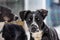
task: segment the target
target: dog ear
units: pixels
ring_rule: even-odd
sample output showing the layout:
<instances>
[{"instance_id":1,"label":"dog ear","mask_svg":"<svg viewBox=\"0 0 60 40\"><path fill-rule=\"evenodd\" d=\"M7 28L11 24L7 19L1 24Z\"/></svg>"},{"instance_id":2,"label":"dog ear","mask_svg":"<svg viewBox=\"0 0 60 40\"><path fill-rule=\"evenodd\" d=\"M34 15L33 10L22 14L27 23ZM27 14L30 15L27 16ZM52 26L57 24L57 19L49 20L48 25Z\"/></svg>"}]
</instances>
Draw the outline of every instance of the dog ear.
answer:
<instances>
[{"instance_id":1,"label":"dog ear","mask_svg":"<svg viewBox=\"0 0 60 40\"><path fill-rule=\"evenodd\" d=\"M37 10L43 18L44 19L47 15L48 11L44 9L40 9L42 10Z\"/></svg>"},{"instance_id":2,"label":"dog ear","mask_svg":"<svg viewBox=\"0 0 60 40\"><path fill-rule=\"evenodd\" d=\"M23 22L27 16L31 11L29 10L27 11L21 11L19 14L20 17Z\"/></svg>"}]
</instances>

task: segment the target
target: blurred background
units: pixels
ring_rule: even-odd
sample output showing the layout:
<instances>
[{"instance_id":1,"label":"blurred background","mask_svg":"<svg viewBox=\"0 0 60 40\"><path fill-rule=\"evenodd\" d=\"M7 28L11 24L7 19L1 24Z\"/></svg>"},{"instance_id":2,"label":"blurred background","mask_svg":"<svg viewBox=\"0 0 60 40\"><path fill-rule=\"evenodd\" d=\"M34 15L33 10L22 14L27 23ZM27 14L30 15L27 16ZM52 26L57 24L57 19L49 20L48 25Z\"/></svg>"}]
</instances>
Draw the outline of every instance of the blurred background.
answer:
<instances>
[{"instance_id":1,"label":"blurred background","mask_svg":"<svg viewBox=\"0 0 60 40\"><path fill-rule=\"evenodd\" d=\"M4 6L10 8L14 14L18 15L19 17L19 12L23 10L30 10L34 11L40 9L47 9L48 11L48 15L45 19L44 21L49 27L53 27L57 30L59 37L60 35L60 31L59 33L60 29L60 0L0 0L0 6Z\"/></svg>"}]
</instances>

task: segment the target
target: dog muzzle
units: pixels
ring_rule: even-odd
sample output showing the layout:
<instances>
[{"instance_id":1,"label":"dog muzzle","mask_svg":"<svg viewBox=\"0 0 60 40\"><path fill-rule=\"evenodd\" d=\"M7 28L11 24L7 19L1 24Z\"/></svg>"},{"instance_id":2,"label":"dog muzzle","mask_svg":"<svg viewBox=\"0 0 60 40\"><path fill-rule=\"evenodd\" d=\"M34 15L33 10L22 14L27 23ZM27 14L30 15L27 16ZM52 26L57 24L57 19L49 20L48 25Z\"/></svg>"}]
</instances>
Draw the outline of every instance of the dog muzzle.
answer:
<instances>
[{"instance_id":1,"label":"dog muzzle","mask_svg":"<svg viewBox=\"0 0 60 40\"><path fill-rule=\"evenodd\" d=\"M33 32L38 32L39 30L39 29L36 25L32 24L29 29L31 33L32 32L35 33Z\"/></svg>"}]
</instances>

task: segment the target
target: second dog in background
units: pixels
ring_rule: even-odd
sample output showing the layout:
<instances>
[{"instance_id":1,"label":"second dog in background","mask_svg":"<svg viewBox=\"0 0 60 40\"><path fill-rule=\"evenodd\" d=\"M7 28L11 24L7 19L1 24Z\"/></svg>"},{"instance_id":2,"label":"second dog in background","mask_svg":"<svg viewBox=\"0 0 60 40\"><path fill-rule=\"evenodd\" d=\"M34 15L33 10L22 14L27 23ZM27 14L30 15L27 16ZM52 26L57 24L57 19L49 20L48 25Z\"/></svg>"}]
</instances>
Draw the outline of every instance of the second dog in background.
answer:
<instances>
[{"instance_id":1,"label":"second dog in background","mask_svg":"<svg viewBox=\"0 0 60 40\"><path fill-rule=\"evenodd\" d=\"M2 6L0 6L1 10L0 8L0 22L4 22L5 21L9 22L14 21L18 19L18 17L14 15L10 9Z\"/></svg>"}]
</instances>

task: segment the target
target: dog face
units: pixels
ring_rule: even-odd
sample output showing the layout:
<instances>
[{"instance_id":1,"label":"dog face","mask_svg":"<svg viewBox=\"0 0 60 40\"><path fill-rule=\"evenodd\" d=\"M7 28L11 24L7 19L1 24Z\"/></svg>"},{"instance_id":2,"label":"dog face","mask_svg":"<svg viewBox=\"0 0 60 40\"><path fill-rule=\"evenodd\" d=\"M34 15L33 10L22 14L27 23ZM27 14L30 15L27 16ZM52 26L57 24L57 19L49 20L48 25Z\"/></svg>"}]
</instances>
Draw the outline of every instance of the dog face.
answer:
<instances>
[{"instance_id":1,"label":"dog face","mask_svg":"<svg viewBox=\"0 0 60 40\"><path fill-rule=\"evenodd\" d=\"M3 14L6 12L11 13L11 10L2 6L0 6L0 22L3 22L4 21L2 17L2 13Z\"/></svg>"},{"instance_id":2,"label":"dog face","mask_svg":"<svg viewBox=\"0 0 60 40\"><path fill-rule=\"evenodd\" d=\"M26 11L22 11L20 12L20 16L22 20L23 22L24 20L25 25L28 27L30 32L33 32L41 30L42 28L43 21L46 16L47 16L47 12L49 11L42 9L41 10L33 11L28 11L30 10Z\"/></svg>"},{"instance_id":3,"label":"dog face","mask_svg":"<svg viewBox=\"0 0 60 40\"><path fill-rule=\"evenodd\" d=\"M18 19L18 17L14 15L10 9L5 7L0 6L0 22L4 22L5 21L10 22Z\"/></svg>"}]
</instances>

